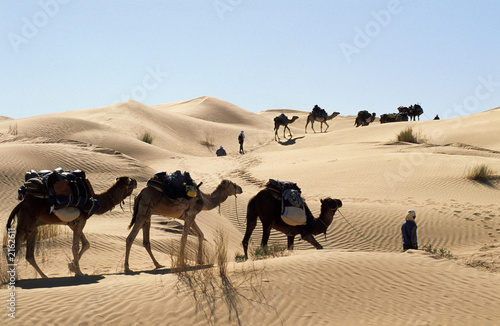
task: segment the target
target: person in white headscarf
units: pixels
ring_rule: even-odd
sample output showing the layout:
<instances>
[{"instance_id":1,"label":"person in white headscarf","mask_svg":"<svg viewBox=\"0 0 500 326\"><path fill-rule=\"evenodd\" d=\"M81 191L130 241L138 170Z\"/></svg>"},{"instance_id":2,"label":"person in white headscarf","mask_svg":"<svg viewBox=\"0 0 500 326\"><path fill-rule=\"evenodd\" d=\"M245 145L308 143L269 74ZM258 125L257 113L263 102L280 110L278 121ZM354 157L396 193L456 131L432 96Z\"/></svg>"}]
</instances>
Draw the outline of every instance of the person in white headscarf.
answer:
<instances>
[{"instance_id":1,"label":"person in white headscarf","mask_svg":"<svg viewBox=\"0 0 500 326\"><path fill-rule=\"evenodd\" d=\"M244 130L243 132L242 130L238 137L238 141L240 145L239 153L242 154L244 154L243 145L245 138Z\"/></svg>"},{"instance_id":2,"label":"person in white headscarf","mask_svg":"<svg viewBox=\"0 0 500 326\"><path fill-rule=\"evenodd\" d=\"M418 249L417 234L417 225L415 221L416 215L415 210L408 210L405 220L401 227L402 236L403 250L414 249Z\"/></svg>"}]
</instances>

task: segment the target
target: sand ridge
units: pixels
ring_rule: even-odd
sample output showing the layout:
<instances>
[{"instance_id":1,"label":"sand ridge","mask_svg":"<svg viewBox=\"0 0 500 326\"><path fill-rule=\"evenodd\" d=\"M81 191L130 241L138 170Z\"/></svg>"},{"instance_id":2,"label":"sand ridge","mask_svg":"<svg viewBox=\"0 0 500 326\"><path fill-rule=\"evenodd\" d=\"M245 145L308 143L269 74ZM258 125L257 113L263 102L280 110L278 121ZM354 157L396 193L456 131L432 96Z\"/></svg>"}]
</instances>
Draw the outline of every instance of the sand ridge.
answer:
<instances>
[{"instance_id":1,"label":"sand ridge","mask_svg":"<svg viewBox=\"0 0 500 326\"><path fill-rule=\"evenodd\" d=\"M26 171L57 168L85 170L97 193L106 190L117 176L127 175L138 180L137 194L156 171L189 171L196 182L203 182L202 190L209 193L225 178L243 187L243 193L236 198L228 198L219 208L198 214L197 222L204 233L206 248L213 253L217 236L221 230L226 234L231 282L238 292L237 311L229 309L221 296L212 315L194 303L192 293L176 291L177 277L170 269L170 254L179 241L182 221L153 216L151 233L152 247L156 257L166 268L156 271L142 244L142 232L137 238L131 252L131 268L139 272L133 275L123 275L123 262L133 199L103 216L91 216L84 231L92 246L81 259L80 265L87 278L75 279L66 267L71 253L71 233L69 229L53 240L49 253L37 252L37 262L51 279L42 281L22 257L18 259L18 324L156 325L176 323L202 325L212 322L218 325L439 325L499 325L500 249L499 177L485 185L465 178L467 168L484 163L500 175L500 108L454 119L380 124L378 120L366 127L354 128L354 117L341 115L329 121L330 129L324 134L304 128L308 112L297 110L266 110L256 114L217 98L204 96L192 100L149 106L131 100L105 107L64 112L21 119L0 119L0 195L3 200L1 219L2 226L16 203L16 194ZM320 214L320 198L340 198L344 203L326 234L315 237L326 248L319 252L297 237L295 250L284 257L241 263L234 263L234 255L242 253L241 241L245 230L246 204L270 178L294 181L300 186L314 216ZM406 209L416 209L420 245L428 244L449 250L456 259L437 259L422 251L400 252L400 228ZM290 127L294 137L290 140L274 141L273 118L281 113L300 116ZM419 144L400 143L395 140L396 133L410 125L427 141ZM247 135L244 156L238 153L237 135L243 129ZM251 239L253 247L258 247L262 233L260 221ZM189 235L188 258L195 256L196 236ZM273 231L269 242L286 244L286 236ZM146 130L155 136L150 145L138 139ZM222 144L229 156L216 158L214 151ZM256 275L259 283L248 283L247 275ZM1 322L13 322L4 312L0 318Z\"/></svg>"}]
</instances>

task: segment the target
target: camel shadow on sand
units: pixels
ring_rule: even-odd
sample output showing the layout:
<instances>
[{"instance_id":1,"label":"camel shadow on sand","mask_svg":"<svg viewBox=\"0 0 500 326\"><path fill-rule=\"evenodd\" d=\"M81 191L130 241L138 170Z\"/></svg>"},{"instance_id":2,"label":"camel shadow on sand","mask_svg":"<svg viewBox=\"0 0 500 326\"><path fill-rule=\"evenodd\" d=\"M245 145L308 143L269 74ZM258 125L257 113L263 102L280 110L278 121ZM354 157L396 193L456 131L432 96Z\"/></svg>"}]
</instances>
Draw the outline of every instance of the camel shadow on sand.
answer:
<instances>
[{"instance_id":1,"label":"camel shadow on sand","mask_svg":"<svg viewBox=\"0 0 500 326\"><path fill-rule=\"evenodd\" d=\"M76 276L60 277L50 278L32 279L18 280L15 285L20 288L25 289L48 288L64 287L98 283L100 280L104 279L104 275L86 275L74 277Z\"/></svg>"},{"instance_id":2,"label":"camel shadow on sand","mask_svg":"<svg viewBox=\"0 0 500 326\"><path fill-rule=\"evenodd\" d=\"M305 138L305 136L302 136L298 137L293 137L283 142L282 140L278 141L278 144L285 146L294 145L296 142L296 140Z\"/></svg>"},{"instance_id":3,"label":"camel shadow on sand","mask_svg":"<svg viewBox=\"0 0 500 326\"><path fill-rule=\"evenodd\" d=\"M149 274L154 275L161 275L172 274L180 272L180 270L175 268L166 268L162 267L157 269L150 270L134 271L130 273L118 273L114 275L137 275L141 273ZM212 268L215 266L211 264L207 265L187 266L184 271L194 271L207 269Z\"/></svg>"},{"instance_id":4,"label":"camel shadow on sand","mask_svg":"<svg viewBox=\"0 0 500 326\"><path fill-rule=\"evenodd\" d=\"M149 270L135 271L131 273L118 273L99 275L89 275L77 276L57 277L49 278L29 279L19 280L15 282L16 287L24 289L51 288L75 286L90 284L95 284L102 280L107 276L112 275L137 275L144 273L154 275L162 275L171 274L179 272L176 268L160 268L159 269ZM214 265L199 265L195 266L187 266L185 271L192 271L213 268Z\"/></svg>"}]
</instances>

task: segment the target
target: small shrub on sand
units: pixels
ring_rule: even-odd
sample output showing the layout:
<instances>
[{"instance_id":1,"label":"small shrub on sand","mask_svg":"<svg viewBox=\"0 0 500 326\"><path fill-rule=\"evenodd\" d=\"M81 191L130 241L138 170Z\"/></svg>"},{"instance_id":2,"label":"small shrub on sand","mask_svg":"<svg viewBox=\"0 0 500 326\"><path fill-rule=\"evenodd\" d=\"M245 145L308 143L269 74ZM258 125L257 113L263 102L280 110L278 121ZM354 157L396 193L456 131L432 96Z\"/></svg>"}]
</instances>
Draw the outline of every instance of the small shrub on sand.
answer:
<instances>
[{"instance_id":1,"label":"small shrub on sand","mask_svg":"<svg viewBox=\"0 0 500 326\"><path fill-rule=\"evenodd\" d=\"M145 131L138 139L149 144L153 144L152 143L154 139L154 135L150 132L149 131Z\"/></svg>"},{"instance_id":2,"label":"small shrub on sand","mask_svg":"<svg viewBox=\"0 0 500 326\"><path fill-rule=\"evenodd\" d=\"M419 133L415 132L412 127L407 127L398 134L397 135L397 141L404 142L416 143L420 143L423 142L423 138L421 137Z\"/></svg>"},{"instance_id":3,"label":"small shrub on sand","mask_svg":"<svg viewBox=\"0 0 500 326\"><path fill-rule=\"evenodd\" d=\"M206 146L209 150L213 150L215 147L215 142L213 137L207 133L205 133L205 139L201 141L200 142L201 145Z\"/></svg>"},{"instance_id":4,"label":"small shrub on sand","mask_svg":"<svg viewBox=\"0 0 500 326\"><path fill-rule=\"evenodd\" d=\"M493 170L486 165L484 164L479 164L481 165L476 165L476 166L469 169L466 174L466 177L471 180L482 182L488 182L493 176Z\"/></svg>"},{"instance_id":5,"label":"small shrub on sand","mask_svg":"<svg viewBox=\"0 0 500 326\"><path fill-rule=\"evenodd\" d=\"M428 244L423 246L423 250L433 255L434 257L441 258L453 259L454 257L450 251L445 248L439 248L434 247L430 244Z\"/></svg>"},{"instance_id":6,"label":"small shrub on sand","mask_svg":"<svg viewBox=\"0 0 500 326\"><path fill-rule=\"evenodd\" d=\"M269 246L265 247L264 248L259 246L253 251L252 255L255 259L259 260L260 259L266 259L272 257L272 258L285 256L286 254L287 247L283 245L275 243Z\"/></svg>"}]
</instances>

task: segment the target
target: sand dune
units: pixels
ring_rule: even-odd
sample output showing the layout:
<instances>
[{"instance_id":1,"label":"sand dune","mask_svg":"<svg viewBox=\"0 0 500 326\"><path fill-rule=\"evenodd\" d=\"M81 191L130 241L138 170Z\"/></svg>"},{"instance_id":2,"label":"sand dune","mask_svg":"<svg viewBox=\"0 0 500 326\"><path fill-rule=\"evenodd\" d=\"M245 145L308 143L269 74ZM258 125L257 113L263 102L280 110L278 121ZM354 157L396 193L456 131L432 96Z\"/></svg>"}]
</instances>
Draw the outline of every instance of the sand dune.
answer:
<instances>
[{"instance_id":1,"label":"sand dune","mask_svg":"<svg viewBox=\"0 0 500 326\"><path fill-rule=\"evenodd\" d=\"M307 112L292 110L268 110L256 114L217 98L204 96L193 100L150 106L131 100L106 107L64 112L21 119L0 118L0 195L3 200L0 221L3 225L17 201L17 192L26 171L57 168L85 170L97 193L103 191L119 176L127 175L138 180L137 194L145 185L148 178L157 171L188 171L204 192L210 192L224 179L231 179L243 188L243 194L225 201L219 208L198 214L197 221L205 236L205 245L213 262L217 238L223 233L227 242L229 284L211 296L203 295L201 283L210 284L219 278L206 279L191 289L171 269L171 254L178 249L182 221L153 215L151 234L153 252L164 268L157 271L144 249L140 233L131 251L130 264L137 274L123 275L125 245L133 198L103 216L92 216L84 229L91 246L79 262L87 277L75 278L66 266L71 256L72 235L68 228L37 252L37 261L50 280L40 279L32 267L20 256L17 261L16 319L12 320L5 311L0 317L1 323L67 325L163 325L167 324L224 325L500 325L500 260L500 215L499 211L500 163L500 108L454 119L380 124L378 120L366 127L354 128L354 116L341 115L328 122L330 126L327 133L304 131ZM339 198L344 202L327 233L315 237L326 249L317 251L309 244L296 238L295 250L282 257L235 264L235 255L242 253L241 241L245 230L246 205L249 199L260 190L269 178L294 181L299 185L313 214L320 215L320 199L327 197ZM416 209L420 244L450 250L454 259L438 259L421 250L401 253L400 227L407 209ZM298 115L299 119L290 125L293 136L291 140L273 141L273 118L283 112L289 116ZM497 174L488 184L465 179L468 168L484 163ZM410 125L426 141L418 144L396 142L396 134ZM237 134L242 130L246 132L245 155L238 154ZM190 260L195 258L196 236L190 235L187 255ZM270 243L286 244L286 236L272 231ZM259 245L262 231L259 223L252 237L252 248ZM223 158L215 157L215 149L222 144L229 154ZM154 136L152 145L139 140L146 131ZM8 289L0 289L6 299Z\"/></svg>"}]
</instances>

